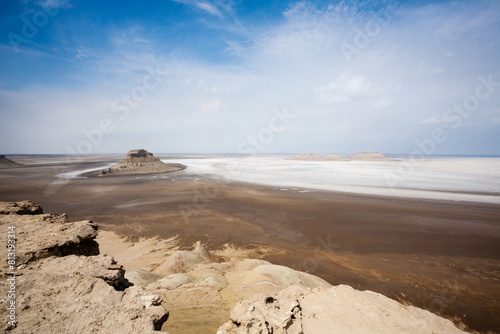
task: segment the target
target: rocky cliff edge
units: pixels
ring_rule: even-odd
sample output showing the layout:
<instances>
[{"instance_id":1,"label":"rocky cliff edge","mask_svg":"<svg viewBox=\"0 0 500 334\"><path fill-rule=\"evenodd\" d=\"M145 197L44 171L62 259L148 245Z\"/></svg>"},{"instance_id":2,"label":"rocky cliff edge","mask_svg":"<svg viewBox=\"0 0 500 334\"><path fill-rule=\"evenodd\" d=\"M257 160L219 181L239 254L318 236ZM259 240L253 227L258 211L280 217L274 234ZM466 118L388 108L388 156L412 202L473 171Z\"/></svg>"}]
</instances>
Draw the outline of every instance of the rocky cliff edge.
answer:
<instances>
[{"instance_id":1,"label":"rocky cliff edge","mask_svg":"<svg viewBox=\"0 0 500 334\"><path fill-rule=\"evenodd\" d=\"M451 322L424 310L401 304L377 293L357 290L345 285L333 286L318 277L260 260L236 258L209 252L198 241L192 250L181 250L170 240L147 240L125 245L121 255L126 263L144 263L142 267L128 272L110 256L99 254L99 246L96 241L98 225L90 221L69 222L65 214L43 214L43 210L33 202L0 203L0 243L7 246L9 226L15 226L16 247L15 266L11 267L3 253L0 268L0 290L5 292L0 305L0 318L4 320L2 324L7 333L149 333L168 330L174 333L215 333L222 334L257 333L290 334L313 333L464 333ZM11 300L7 296L11 277L15 277L16 322L12 326L7 322ZM119 246L120 240L115 240L113 247Z\"/></svg>"}]
</instances>

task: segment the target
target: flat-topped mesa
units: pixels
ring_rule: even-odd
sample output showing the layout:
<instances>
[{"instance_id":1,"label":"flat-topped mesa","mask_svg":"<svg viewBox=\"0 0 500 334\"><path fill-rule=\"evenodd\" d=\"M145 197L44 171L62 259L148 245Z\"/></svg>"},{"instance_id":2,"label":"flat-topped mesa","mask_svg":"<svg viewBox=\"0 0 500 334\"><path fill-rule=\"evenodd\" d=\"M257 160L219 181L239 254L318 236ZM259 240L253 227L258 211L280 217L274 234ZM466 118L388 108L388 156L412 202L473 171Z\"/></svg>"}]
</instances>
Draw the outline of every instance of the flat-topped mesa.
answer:
<instances>
[{"instance_id":1,"label":"flat-topped mesa","mask_svg":"<svg viewBox=\"0 0 500 334\"><path fill-rule=\"evenodd\" d=\"M356 155L351 157L350 156L350 160L364 161L385 161L390 160L379 152L361 152Z\"/></svg>"},{"instance_id":2,"label":"flat-topped mesa","mask_svg":"<svg viewBox=\"0 0 500 334\"><path fill-rule=\"evenodd\" d=\"M293 160L312 161L339 161L343 160L341 157L335 154L330 154L324 157L313 153L302 153L292 158Z\"/></svg>"},{"instance_id":3,"label":"flat-topped mesa","mask_svg":"<svg viewBox=\"0 0 500 334\"><path fill-rule=\"evenodd\" d=\"M126 164L124 163L132 164L152 162L158 162L162 164L164 164L161 160L153 156L153 154L144 149L135 149L129 151L126 158L119 163L120 164Z\"/></svg>"},{"instance_id":4,"label":"flat-topped mesa","mask_svg":"<svg viewBox=\"0 0 500 334\"><path fill-rule=\"evenodd\" d=\"M322 160L320 159L322 158L318 155L313 153L302 153L297 156L293 157L294 160L312 161Z\"/></svg>"},{"instance_id":5,"label":"flat-topped mesa","mask_svg":"<svg viewBox=\"0 0 500 334\"><path fill-rule=\"evenodd\" d=\"M86 176L103 176L116 175L139 174L161 173L168 172L177 171L187 168L181 164L166 164L159 159L153 156L153 154L144 149L135 149L129 151L126 158L120 162L106 169L101 170L84 174Z\"/></svg>"},{"instance_id":6,"label":"flat-topped mesa","mask_svg":"<svg viewBox=\"0 0 500 334\"><path fill-rule=\"evenodd\" d=\"M130 158L134 158L149 157L153 157L153 154L143 149L137 149L133 150L130 150L128 153L127 157Z\"/></svg>"}]
</instances>

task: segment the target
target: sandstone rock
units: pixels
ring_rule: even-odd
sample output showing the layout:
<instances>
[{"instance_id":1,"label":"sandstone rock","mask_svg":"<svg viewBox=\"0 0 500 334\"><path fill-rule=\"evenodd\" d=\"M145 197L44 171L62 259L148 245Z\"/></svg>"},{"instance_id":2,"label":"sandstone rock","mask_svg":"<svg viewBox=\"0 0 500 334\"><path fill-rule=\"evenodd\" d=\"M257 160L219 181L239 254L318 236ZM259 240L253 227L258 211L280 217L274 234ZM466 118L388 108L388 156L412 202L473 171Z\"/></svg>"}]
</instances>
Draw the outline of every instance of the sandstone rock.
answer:
<instances>
[{"instance_id":1,"label":"sandstone rock","mask_svg":"<svg viewBox=\"0 0 500 334\"><path fill-rule=\"evenodd\" d=\"M168 317L168 312L159 303L159 296L153 296L139 287L131 287L123 291L118 291L106 282L106 278L115 275L113 270L109 270L102 264L108 262L110 258L76 256L72 255L65 257L53 257L31 263L22 270L23 274L17 278L18 303L17 326L8 333L36 334L71 333L154 333L155 330L159 330ZM2 309L0 313L5 320L5 305L1 305Z\"/></svg>"},{"instance_id":2,"label":"sandstone rock","mask_svg":"<svg viewBox=\"0 0 500 334\"><path fill-rule=\"evenodd\" d=\"M380 153L376 152L361 152L356 155L351 157L350 159L352 160L363 161L384 161L389 160L389 159Z\"/></svg>"},{"instance_id":3,"label":"sandstone rock","mask_svg":"<svg viewBox=\"0 0 500 334\"><path fill-rule=\"evenodd\" d=\"M188 272L194 269L197 265L201 264L205 264L213 262L213 258L211 256L202 244L198 241L195 245L194 251L178 251L169 256L165 261L154 270L154 273L165 275L176 273L181 273Z\"/></svg>"},{"instance_id":4,"label":"sandstone rock","mask_svg":"<svg viewBox=\"0 0 500 334\"><path fill-rule=\"evenodd\" d=\"M143 149L130 150L126 159L106 169L98 171L86 173L85 176L107 176L114 175L137 174L159 173L177 171L186 168L183 164L165 164L159 159L153 156L153 154Z\"/></svg>"},{"instance_id":5,"label":"sandstone rock","mask_svg":"<svg viewBox=\"0 0 500 334\"><path fill-rule=\"evenodd\" d=\"M210 255L201 256L207 251L197 243L194 251L187 251L177 252L178 256L182 254L180 265L174 266L177 272L146 286L146 290L152 293L161 294L166 304L174 315L166 325L166 329L176 333L213 332L228 318L230 311L236 303L252 296L262 293L275 294L285 288L295 285L302 288L311 288L331 285L318 277L282 266L274 265L266 261L253 259L246 259L232 263L207 263L213 260ZM165 262L172 268L173 261L168 258Z\"/></svg>"},{"instance_id":6,"label":"sandstone rock","mask_svg":"<svg viewBox=\"0 0 500 334\"><path fill-rule=\"evenodd\" d=\"M279 334L295 334L310 333L319 334L340 333L416 333L465 333L454 326L451 321L441 318L429 312L410 306L406 306L377 293L366 291L359 291L343 284L335 287L310 289L303 289L293 285L275 295L257 295L237 304L231 313L230 320L219 328L218 334L268 333Z\"/></svg>"},{"instance_id":7,"label":"sandstone rock","mask_svg":"<svg viewBox=\"0 0 500 334\"><path fill-rule=\"evenodd\" d=\"M97 235L97 225L91 221L67 222L67 216L64 214L59 215L49 214L41 214L42 210L39 206L29 201L24 202L10 203L0 203L0 225L3 226L16 226L16 238L22 241L21 245L16 252L16 266L23 265L35 260L52 256L81 255L95 255L99 254L99 247L95 239ZM6 245L6 234L0 234L0 242ZM5 264L2 263L0 270L5 271ZM18 214L11 214L14 212L18 212Z\"/></svg>"},{"instance_id":8,"label":"sandstone rock","mask_svg":"<svg viewBox=\"0 0 500 334\"><path fill-rule=\"evenodd\" d=\"M16 323L12 324L4 321L0 327L8 333L39 334L68 333L131 333L153 333L160 330L163 324L168 318L168 311L161 306L162 298L139 287L130 287L124 276L125 270L108 255L87 256L99 253L98 245L94 240L97 234L97 225L89 221L77 222L67 222L67 216L63 214L40 214L33 215L24 213L41 212L35 204L28 202L21 203L1 203L0 229L7 231L9 226L15 226L16 263L14 268L10 268L6 259L2 256L0 278L0 291L9 291L12 287L7 279L15 281L15 298L6 294L0 298L0 318L7 319L7 306L16 301ZM0 243L7 246L7 233L1 233Z\"/></svg>"},{"instance_id":9,"label":"sandstone rock","mask_svg":"<svg viewBox=\"0 0 500 334\"><path fill-rule=\"evenodd\" d=\"M163 275L156 274L146 270L142 269L137 269L139 270L127 271L125 274L125 278L130 282L135 285L142 286L146 286L163 278Z\"/></svg>"},{"instance_id":10,"label":"sandstone rock","mask_svg":"<svg viewBox=\"0 0 500 334\"><path fill-rule=\"evenodd\" d=\"M42 214L43 212L42 208L34 203L30 201L22 201L18 202L0 202L0 215L12 214L21 215L27 214L32 215Z\"/></svg>"}]
</instances>

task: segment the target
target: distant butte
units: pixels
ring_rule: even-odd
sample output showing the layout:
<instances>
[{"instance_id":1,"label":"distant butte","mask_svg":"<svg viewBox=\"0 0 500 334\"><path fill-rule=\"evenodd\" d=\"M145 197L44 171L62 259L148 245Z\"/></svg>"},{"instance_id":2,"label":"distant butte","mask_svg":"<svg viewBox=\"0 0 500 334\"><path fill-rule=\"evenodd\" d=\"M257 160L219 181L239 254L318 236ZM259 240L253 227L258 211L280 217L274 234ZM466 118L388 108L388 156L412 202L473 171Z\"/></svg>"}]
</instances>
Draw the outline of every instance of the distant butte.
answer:
<instances>
[{"instance_id":1,"label":"distant butte","mask_svg":"<svg viewBox=\"0 0 500 334\"><path fill-rule=\"evenodd\" d=\"M313 153L302 153L297 156L294 157L293 160L310 161L339 161L343 160L341 157L335 154L330 154L324 157Z\"/></svg>"},{"instance_id":2,"label":"distant butte","mask_svg":"<svg viewBox=\"0 0 500 334\"><path fill-rule=\"evenodd\" d=\"M116 164L108 168L101 170L84 174L86 176L103 176L120 175L143 174L160 173L178 171L186 168L186 166L179 164L166 164L159 159L153 156L153 154L143 149L135 149L128 152L127 158Z\"/></svg>"},{"instance_id":3,"label":"distant butte","mask_svg":"<svg viewBox=\"0 0 500 334\"><path fill-rule=\"evenodd\" d=\"M385 161L389 160L389 159L380 153L376 152L361 152L356 155L350 158L351 160L362 161Z\"/></svg>"}]
</instances>

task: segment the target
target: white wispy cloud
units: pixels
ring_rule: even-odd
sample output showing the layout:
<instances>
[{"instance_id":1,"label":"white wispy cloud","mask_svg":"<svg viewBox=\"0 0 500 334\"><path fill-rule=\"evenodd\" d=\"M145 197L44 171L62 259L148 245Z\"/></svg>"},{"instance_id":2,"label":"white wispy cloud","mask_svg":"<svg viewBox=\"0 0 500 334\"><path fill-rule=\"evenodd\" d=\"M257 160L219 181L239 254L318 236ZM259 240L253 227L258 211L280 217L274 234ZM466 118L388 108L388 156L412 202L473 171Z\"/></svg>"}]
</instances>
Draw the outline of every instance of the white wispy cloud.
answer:
<instances>
[{"instance_id":1,"label":"white wispy cloud","mask_svg":"<svg viewBox=\"0 0 500 334\"><path fill-rule=\"evenodd\" d=\"M212 3L207 1L189 0L173 0L173 1L189 5L199 9L211 15L216 16L223 19L224 15L223 14L216 5Z\"/></svg>"},{"instance_id":2,"label":"white wispy cloud","mask_svg":"<svg viewBox=\"0 0 500 334\"><path fill-rule=\"evenodd\" d=\"M340 104L352 102L355 99L361 99L370 94L371 85L363 75L348 75L344 74L336 80L332 81L325 85L315 86L313 90L315 95L315 100L316 102L332 104Z\"/></svg>"},{"instance_id":3,"label":"white wispy cloud","mask_svg":"<svg viewBox=\"0 0 500 334\"><path fill-rule=\"evenodd\" d=\"M218 97L216 100L200 105L200 111L205 113L218 112L220 109L221 105L221 101Z\"/></svg>"},{"instance_id":4,"label":"white wispy cloud","mask_svg":"<svg viewBox=\"0 0 500 334\"><path fill-rule=\"evenodd\" d=\"M197 1L199 2L195 2L195 6L200 9L205 11L212 15L217 16L222 18L223 16L222 14L217 7L212 4L208 2L207 2Z\"/></svg>"},{"instance_id":5,"label":"white wispy cloud","mask_svg":"<svg viewBox=\"0 0 500 334\"><path fill-rule=\"evenodd\" d=\"M443 115L437 115L430 117L424 120L419 122L421 124L437 124L442 123L444 122L444 118Z\"/></svg>"}]
</instances>

